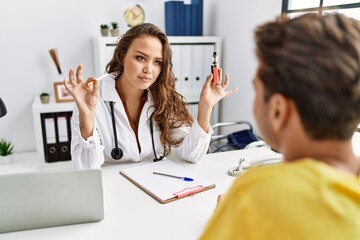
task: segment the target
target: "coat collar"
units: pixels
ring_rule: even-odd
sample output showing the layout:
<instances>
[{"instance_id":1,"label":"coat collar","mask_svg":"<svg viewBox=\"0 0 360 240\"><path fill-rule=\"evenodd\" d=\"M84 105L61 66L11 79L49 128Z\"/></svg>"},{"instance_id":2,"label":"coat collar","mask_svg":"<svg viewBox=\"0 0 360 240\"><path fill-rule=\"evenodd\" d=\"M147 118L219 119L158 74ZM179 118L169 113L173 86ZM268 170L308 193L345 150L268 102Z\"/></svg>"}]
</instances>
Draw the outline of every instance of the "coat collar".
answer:
<instances>
[{"instance_id":1,"label":"coat collar","mask_svg":"<svg viewBox=\"0 0 360 240\"><path fill-rule=\"evenodd\" d=\"M120 96L118 94L115 87L116 83L115 78L116 80L116 75L114 74L108 74L101 76L98 80L102 82L98 84L101 86L100 92L102 100L106 102L112 101L115 102L121 102ZM147 88L147 100L144 106L145 109L151 108L149 110L149 114L150 114L154 111L152 107L153 103L153 98L149 90Z\"/></svg>"},{"instance_id":2,"label":"coat collar","mask_svg":"<svg viewBox=\"0 0 360 240\"><path fill-rule=\"evenodd\" d=\"M116 83L114 74L108 74L106 75L100 79L102 81L101 86L101 98L105 101L110 101L117 102L121 101L119 96L115 88L115 83Z\"/></svg>"}]
</instances>

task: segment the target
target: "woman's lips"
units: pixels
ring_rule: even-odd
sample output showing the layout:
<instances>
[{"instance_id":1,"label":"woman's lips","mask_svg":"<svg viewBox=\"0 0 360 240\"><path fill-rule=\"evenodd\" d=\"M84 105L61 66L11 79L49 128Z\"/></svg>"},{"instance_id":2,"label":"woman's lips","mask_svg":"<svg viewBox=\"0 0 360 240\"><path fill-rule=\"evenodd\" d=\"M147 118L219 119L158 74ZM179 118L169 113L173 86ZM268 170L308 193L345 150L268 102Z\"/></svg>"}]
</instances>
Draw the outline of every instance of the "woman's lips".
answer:
<instances>
[{"instance_id":1,"label":"woman's lips","mask_svg":"<svg viewBox=\"0 0 360 240\"><path fill-rule=\"evenodd\" d=\"M139 78L143 81L147 82L151 80L150 78L139 76Z\"/></svg>"}]
</instances>

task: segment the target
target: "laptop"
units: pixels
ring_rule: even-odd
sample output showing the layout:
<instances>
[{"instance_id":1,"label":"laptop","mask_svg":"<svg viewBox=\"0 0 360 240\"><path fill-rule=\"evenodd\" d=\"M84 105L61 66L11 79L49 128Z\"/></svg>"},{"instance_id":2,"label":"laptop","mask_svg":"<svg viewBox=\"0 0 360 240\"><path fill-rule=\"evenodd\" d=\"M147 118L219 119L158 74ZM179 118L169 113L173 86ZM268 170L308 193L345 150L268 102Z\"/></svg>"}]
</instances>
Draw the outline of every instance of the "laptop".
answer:
<instances>
[{"instance_id":1,"label":"laptop","mask_svg":"<svg viewBox=\"0 0 360 240\"><path fill-rule=\"evenodd\" d=\"M102 220L104 215L103 204L103 192L102 185L101 170L97 169L91 170L59 170L47 172L42 171L26 173L5 175L0 175L0 233L23 230L90 222Z\"/></svg>"}]
</instances>

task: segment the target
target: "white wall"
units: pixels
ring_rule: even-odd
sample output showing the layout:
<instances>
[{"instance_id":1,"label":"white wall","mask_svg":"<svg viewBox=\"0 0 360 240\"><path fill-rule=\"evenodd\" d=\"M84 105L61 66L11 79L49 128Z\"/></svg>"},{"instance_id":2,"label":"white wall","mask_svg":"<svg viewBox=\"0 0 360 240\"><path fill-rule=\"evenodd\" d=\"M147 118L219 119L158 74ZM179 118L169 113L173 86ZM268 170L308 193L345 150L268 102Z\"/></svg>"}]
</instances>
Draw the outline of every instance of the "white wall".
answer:
<instances>
[{"instance_id":1,"label":"white wall","mask_svg":"<svg viewBox=\"0 0 360 240\"><path fill-rule=\"evenodd\" d=\"M210 33L222 36L223 40L223 72L228 72L231 80L231 86L238 86L239 90L234 95L224 99L221 103L221 121L232 121L247 120L253 123L256 128L252 112L252 103L254 95L252 84L252 80L256 70L257 63L255 53L255 47L253 33L255 27L267 21L272 20L281 13L281 8L282 0L273 0L269 1L263 0L254 0L250 1L224 1L229 4L225 4L221 1L216 1L217 6L213 6L216 10L217 18L212 24L214 27Z\"/></svg>"},{"instance_id":2,"label":"white wall","mask_svg":"<svg viewBox=\"0 0 360 240\"><path fill-rule=\"evenodd\" d=\"M70 67L75 67L80 63L84 63L84 76L90 76L94 74L93 58L93 38L100 36L99 24L119 21L121 34L128 29L123 20L123 13L126 8L135 4L139 4L145 9L145 21L154 23L164 30L164 0L142 0L138 1L124 0L110 0L92 1L78 0L74 1L66 0L9 0L3 1L0 10L0 28L1 32L0 45L0 96L6 104L9 113L0 120L0 138L6 138L13 141L17 152L36 150L33 127L32 104L34 97L45 91L52 92L52 82L59 79L57 72L48 52L49 48L58 48L62 70L66 73ZM234 95L222 102L222 120L252 119L251 112L252 95L251 78L255 69L255 58L253 53L252 32L254 26L279 14L281 6L281 0L258 0L246 1L227 0L223 1L211 0L204 0L204 35L219 35L223 37L223 69L231 74L232 86L239 86L240 90ZM238 111L234 111L234 106L239 107Z\"/></svg>"}]
</instances>

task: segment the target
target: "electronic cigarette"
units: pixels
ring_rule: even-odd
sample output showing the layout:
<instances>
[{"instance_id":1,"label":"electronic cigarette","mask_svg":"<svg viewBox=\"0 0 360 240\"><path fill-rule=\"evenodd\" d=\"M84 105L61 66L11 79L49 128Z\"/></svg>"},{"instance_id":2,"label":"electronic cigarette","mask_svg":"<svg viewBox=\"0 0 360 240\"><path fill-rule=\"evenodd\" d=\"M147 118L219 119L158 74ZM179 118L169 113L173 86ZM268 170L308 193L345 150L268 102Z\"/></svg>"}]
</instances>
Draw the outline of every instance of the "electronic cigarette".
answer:
<instances>
[{"instance_id":1,"label":"electronic cigarette","mask_svg":"<svg viewBox=\"0 0 360 240\"><path fill-rule=\"evenodd\" d=\"M220 68L218 66L218 56L216 52L214 52L212 57L213 61L211 67L211 71L213 75L213 81L212 79L213 83L214 83L218 85L220 84Z\"/></svg>"}]
</instances>

